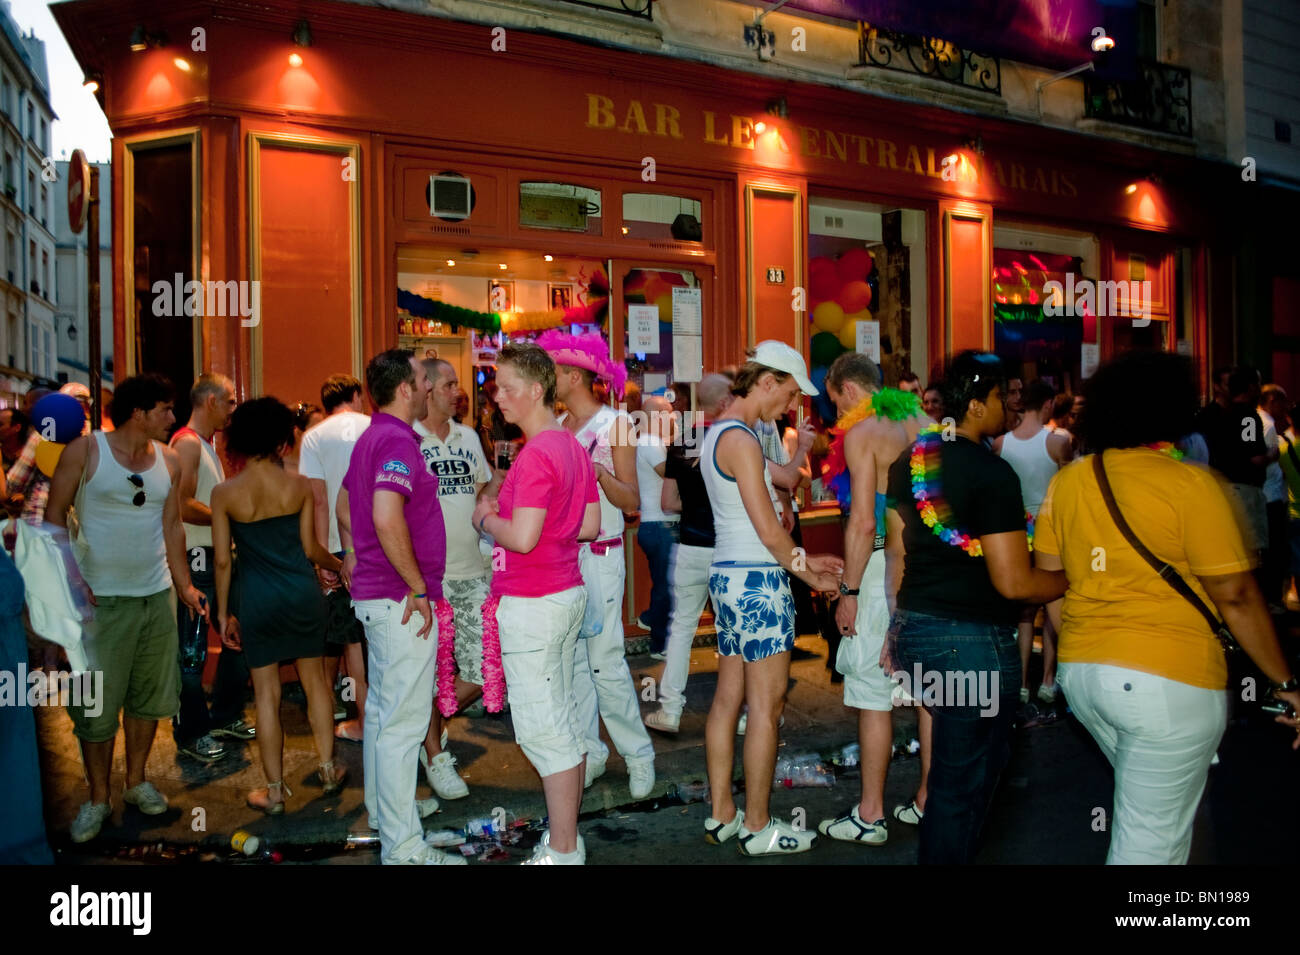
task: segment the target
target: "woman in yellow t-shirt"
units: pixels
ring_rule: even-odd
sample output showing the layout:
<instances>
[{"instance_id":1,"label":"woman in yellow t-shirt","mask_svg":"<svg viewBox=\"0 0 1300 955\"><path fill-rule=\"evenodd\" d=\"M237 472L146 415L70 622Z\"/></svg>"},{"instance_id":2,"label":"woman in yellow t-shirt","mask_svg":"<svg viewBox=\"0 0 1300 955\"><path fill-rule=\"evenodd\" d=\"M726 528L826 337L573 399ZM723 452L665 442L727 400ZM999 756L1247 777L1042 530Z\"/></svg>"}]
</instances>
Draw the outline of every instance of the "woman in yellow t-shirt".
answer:
<instances>
[{"instance_id":1,"label":"woman in yellow t-shirt","mask_svg":"<svg viewBox=\"0 0 1300 955\"><path fill-rule=\"evenodd\" d=\"M1046 570L1064 569L1069 585L1060 613L1059 679L1070 705L1115 768L1114 813L1108 863L1184 864L1189 856L1192 824L1212 759L1227 724L1227 672L1222 649L1203 616L1130 546L1109 513L1089 455L1063 469L1053 481L1038 516L1034 543L1036 566ZM1300 709L1296 681L1278 643L1268 611L1250 571L1253 562L1220 478L1213 471L1178 461L1171 444L1190 431L1197 398L1189 361L1174 354L1137 352L1123 356L1099 370L1089 382L1081 430L1086 445L1102 457L1118 509L1139 541L1161 560L1169 562L1200 597L1217 612L1275 688L1276 695ZM1300 730L1296 718L1277 719Z\"/></svg>"}]
</instances>

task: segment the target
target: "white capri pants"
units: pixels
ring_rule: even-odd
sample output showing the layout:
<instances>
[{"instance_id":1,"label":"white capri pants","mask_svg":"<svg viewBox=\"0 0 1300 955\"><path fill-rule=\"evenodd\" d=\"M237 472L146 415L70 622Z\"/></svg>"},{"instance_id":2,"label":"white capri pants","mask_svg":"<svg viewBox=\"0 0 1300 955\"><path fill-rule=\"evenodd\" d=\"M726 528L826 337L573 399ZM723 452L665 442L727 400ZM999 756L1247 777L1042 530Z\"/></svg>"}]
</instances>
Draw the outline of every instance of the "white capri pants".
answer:
<instances>
[{"instance_id":1,"label":"white capri pants","mask_svg":"<svg viewBox=\"0 0 1300 955\"><path fill-rule=\"evenodd\" d=\"M1060 663L1058 670L1060 684L1075 715L1087 728L1115 769L1115 789L1108 864L1185 864L1189 858L1193 820L1207 780L1209 766L1226 728L1227 691L1201 688L1144 672L1110 665L1086 663Z\"/></svg>"},{"instance_id":2,"label":"white capri pants","mask_svg":"<svg viewBox=\"0 0 1300 955\"><path fill-rule=\"evenodd\" d=\"M573 682L576 649L587 598L585 587L575 587L543 597L501 596L497 612L502 659L511 714L517 742L541 777L545 777L579 766L586 751Z\"/></svg>"}]
</instances>

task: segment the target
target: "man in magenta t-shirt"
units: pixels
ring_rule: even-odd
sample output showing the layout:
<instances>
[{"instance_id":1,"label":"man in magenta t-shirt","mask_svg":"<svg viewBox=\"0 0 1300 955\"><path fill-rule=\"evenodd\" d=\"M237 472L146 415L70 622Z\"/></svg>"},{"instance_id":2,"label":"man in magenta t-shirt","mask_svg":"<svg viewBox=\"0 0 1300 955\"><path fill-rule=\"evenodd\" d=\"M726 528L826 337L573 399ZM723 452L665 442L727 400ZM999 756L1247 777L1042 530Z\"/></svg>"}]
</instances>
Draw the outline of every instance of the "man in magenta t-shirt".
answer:
<instances>
[{"instance_id":1,"label":"man in magenta t-shirt","mask_svg":"<svg viewBox=\"0 0 1300 955\"><path fill-rule=\"evenodd\" d=\"M530 861L534 864L584 864L586 851L576 829L585 771L585 745L573 687L576 644L587 603L578 562L579 541L594 539L600 528L600 510L594 469L583 449L554 419L555 365L545 351L533 344L509 344L498 357L497 401L507 421L519 425L527 440L514 462L497 498L481 497L472 522L505 550L504 566L494 573L492 584L503 666L517 741L542 778L550 826Z\"/></svg>"},{"instance_id":2,"label":"man in magenta t-shirt","mask_svg":"<svg viewBox=\"0 0 1300 955\"><path fill-rule=\"evenodd\" d=\"M426 846L415 796L418 769L417 754L430 722L435 689L436 651L438 635L431 604L440 599L445 560L445 534L436 479L424 467L418 436L411 426L424 408L431 387L424 369L409 350L392 349L373 358L366 369L367 387L378 411L356 443L338 498L337 513L344 558L343 576L357 616L365 628L369 651L369 684L364 717L364 770L365 800L372 826L379 829L383 864L466 864L463 856L444 853Z\"/></svg>"}]
</instances>

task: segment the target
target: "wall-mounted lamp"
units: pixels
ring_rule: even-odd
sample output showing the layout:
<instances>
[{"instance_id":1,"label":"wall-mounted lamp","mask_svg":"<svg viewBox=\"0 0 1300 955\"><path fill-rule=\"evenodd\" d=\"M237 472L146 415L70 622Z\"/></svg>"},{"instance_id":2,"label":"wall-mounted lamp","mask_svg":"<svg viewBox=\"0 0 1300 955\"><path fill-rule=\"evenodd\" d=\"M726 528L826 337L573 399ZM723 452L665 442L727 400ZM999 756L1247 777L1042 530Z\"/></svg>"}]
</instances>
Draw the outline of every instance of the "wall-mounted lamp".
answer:
<instances>
[{"instance_id":1,"label":"wall-mounted lamp","mask_svg":"<svg viewBox=\"0 0 1300 955\"><path fill-rule=\"evenodd\" d=\"M1092 32L1091 48L1093 52L1100 53L1108 52L1115 47L1115 39L1107 35L1103 27L1095 27Z\"/></svg>"},{"instance_id":2,"label":"wall-mounted lamp","mask_svg":"<svg viewBox=\"0 0 1300 955\"><path fill-rule=\"evenodd\" d=\"M984 156L984 148L982 138L982 134L978 133L965 139L962 144L962 148L980 156Z\"/></svg>"},{"instance_id":3,"label":"wall-mounted lamp","mask_svg":"<svg viewBox=\"0 0 1300 955\"><path fill-rule=\"evenodd\" d=\"M103 79L102 73L96 71L92 72L88 71L84 75L83 89L92 94L98 93L102 85Z\"/></svg>"},{"instance_id":4,"label":"wall-mounted lamp","mask_svg":"<svg viewBox=\"0 0 1300 955\"><path fill-rule=\"evenodd\" d=\"M311 47L313 39L309 23L305 20L299 20L295 26L292 35L293 42L298 46L303 47Z\"/></svg>"},{"instance_id":5,"label":"wall-mounted lamp","mask_svg":"<svg viewBox=\"0 0 1300 955\"><path fill-rule=\"evenodd\" d=\"M1137 192L1138 186L1136 183L1130 183L1125 187L1124 192L1127 195L1132 195Z\"/></svg>"},{"instance_id":6,"label":"wall-mounted lamp","mask_svg":"<svg viewBox=\"0 0 1300 955\"><path fill-rule=\"evenodd\" d=\"M289 53L288 60L291 67L300 67L303 63L303 58L297 52Z\"/></svg>"},{"instance_id":7,"label":"wall-mounted lamp","mask_svg":"<svg viewBox=\"0 0 1300 955\"><path fill-rule=\"evenodd\" d=\"M191 72L192 68L191 64L183 58L178 56L179 57L174 57L173 62L176 67L182 71L187 73Z\"/></svg>"}]
</instances>

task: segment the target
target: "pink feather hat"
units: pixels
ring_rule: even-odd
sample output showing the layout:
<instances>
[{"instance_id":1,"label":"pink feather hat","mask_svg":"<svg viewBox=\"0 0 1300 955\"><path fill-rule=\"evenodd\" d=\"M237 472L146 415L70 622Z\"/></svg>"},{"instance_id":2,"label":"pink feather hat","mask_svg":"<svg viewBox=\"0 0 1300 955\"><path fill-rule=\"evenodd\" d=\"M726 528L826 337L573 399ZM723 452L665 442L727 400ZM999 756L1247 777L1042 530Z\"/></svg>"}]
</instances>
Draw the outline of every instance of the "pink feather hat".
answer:
<instances>
[{"instance_id":1,"label":"pink feather hat","mask_svg":"<svg viewBox=\"0 0 1300 955\"><path fill-rule=\"evenodd\" d=\"M584 369L605 380L618 400L623 397L627 374L625 366L609 357L609 347L603 336L595 332L577 336L552 328L539 336L535 343L545 350L557 364Z\"/></svg>"}]
</instances>

